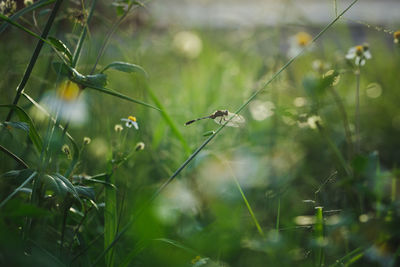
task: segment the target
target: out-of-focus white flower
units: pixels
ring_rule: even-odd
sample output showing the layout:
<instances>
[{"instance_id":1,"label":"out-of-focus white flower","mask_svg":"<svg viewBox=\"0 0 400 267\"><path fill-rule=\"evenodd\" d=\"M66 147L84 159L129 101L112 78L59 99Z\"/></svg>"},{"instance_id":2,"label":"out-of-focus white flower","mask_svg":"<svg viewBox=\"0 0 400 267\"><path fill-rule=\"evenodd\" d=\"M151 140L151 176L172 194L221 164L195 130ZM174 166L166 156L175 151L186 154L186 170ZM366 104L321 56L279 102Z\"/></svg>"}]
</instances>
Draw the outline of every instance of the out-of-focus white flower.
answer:
<instances>
[{"instance_id":1,"label":"out-of-focus white flower","mask_svg":"<svg viewBox=\"0 0 400 267\"><path fill-rule=\"evenodd\" d=\"M114 127L115 132L121 132L123 130L123 126L120 124L116 124Z\"/></svg>"},{"instance_id":2,"label":"out-of-focus white flower","mask_svg":"<svg viewBox=\"0 0 400 267\"><path fill-rule=\"evenodd\" d=\"M312 116L307 119L307 123L310 128L312 129L316 129L318 127L318 123L320 126L322 119L321 121L321 117L319 116L313 115L315 116Z\"/></svg>"},{"instance_id":3,"label":"out-of-focus white flower","mask_svg":"<svg viewBox=\"0 0 400 267\"><path fill-rule=\"evenodd\" d=\"M192 32L188 31L181 31L183 32L179 32L174 36L173 43L174 47L176 48L178 52L191 59L195 58L201 53L202 49L202 41L198 35Z\"/></svg>"},{"instance_id":4,"label":"out-of-focus white flower","mask_svg":"<svg viewBox=\"0 0 400 267\"><path fill-rule=\"evenodd\" d=\"M354 47L351 47L346 55L346 59L355 59L355 63L357 66L361 66L365 65L367 59L371 59L372 57L371 52L370 54L369 46L366 44L362 45L358 45Z\"/></svg>"},{"instance_id":5,"label":"out-of-focus white flower","mask_svg":"<svg viewBox=\"0 0 400 267\"><path fill-rule=\"evenodd\" d=\"M251 114L254 119L259 121L264 120L274 114L274 110L275 106L273 102L267 101L264 102L259 100L255 100L250 104L249 109Z\"/></svg>"},{"instance_id":6,"label":"out-of-focus white flower","mask_svg":"<svg viewBox=\"0 0 400 267\"><path fill-rule=\"evenodd\" d=\"M287 52L288 57L293 57L299 54L304 48L310 44L312 40L312 36L309 34L305 32L300 32L290 38L289 41L289 47L288 54Z\"/></svg>"},{"instance_id":7,"label":"out-of-focus white flower","mask_svg":"<svg viewBox=\"0 0 400 267\"><path fill-rule=\"evenodd\" d=\"M2 14L6 16L10 16L15 13L15 12L17 8L17 1L11 0L6 0L1 2L0 3L0 14Z\"/></svg>"},{"instance_id":8,"label":"out-of-focus white flower","mask_svg":"<svg viewBox=\"0 0 400 267\"><path fill-rule=\"evenodd\" d=\"M316 72L322 73L329 69L331 65L330 63L322 61L322 60L317 59L312 62L312 66L313 70L318 71Z\"/></svg>"},{"instance_id":9,"label":"out-of-focus white flower","mask_svg":"<svg viewBox=\"0 0 400 267\"><path fill-rule=\"evenodd\" d=\"M132 116L127 117L129 118L122 118L121 121L125 121L126 122L125 125L126 127L131 128L133 125L136 130L138 130L139 129L136 117Z\"/></svg>"},{"instance_id":10,"label":"out-of-focus white flower","mask_svg":"<svg viewBox=\"0 0 400 267\"><path fill-rule=\"evenodd\" d=\"M198 214L199 201L187 186L184 182L176 181L168 187L161 195L156 204L156 213L158 217L166 223L173 224L179 218L181 214L186 214L192 216Z\"/></svg>"},{"instance_id":11,"label":"out-of-focus white flower","mask_svg":"<svg viewBox=\"0 0 400 267\"><path fill-rule=\"evenodd\" d=\"M306 98L302 97L296 97L293 102L293 104L297 107L301 107L305 106L307 102Z\"/></svg>"},{"instance_id":12,"label":"out-of-focus white flower","mask_svg":"<svg viewBox=\"0 0 400 267\"><path fill-rule=\"evenodd\" d=\"M27 6L32 5L34 1L32 0L24 0L24 5Z\"/></svg>"},{"instance_id":13,"label":"out-of-focus white flower","mask_svg":"<svg viewBox=\"0 0 400 267\"><path fill-rule=\"evenodd\" d=\"M69 80L61 82L56 91L52 91L46 94L42 100L41 103L54 115L60 116L62 120L69 120L73 124L81 124L85 122L88 116L87 111L87 105L85 99L80 95L81 91L79 85Z\"/></svg>"}]
</instances>

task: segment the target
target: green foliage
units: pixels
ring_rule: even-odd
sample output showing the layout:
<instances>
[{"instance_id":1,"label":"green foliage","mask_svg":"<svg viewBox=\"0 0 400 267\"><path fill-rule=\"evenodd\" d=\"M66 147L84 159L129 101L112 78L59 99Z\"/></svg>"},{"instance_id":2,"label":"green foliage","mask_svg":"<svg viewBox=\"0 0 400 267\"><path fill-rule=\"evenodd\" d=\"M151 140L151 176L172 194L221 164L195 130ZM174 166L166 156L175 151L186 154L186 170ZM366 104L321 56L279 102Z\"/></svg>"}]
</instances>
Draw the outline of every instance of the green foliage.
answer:
<instances>
[{"instance_id":1,"label":"green foliage","mask_svg":"<svg viewBox=\"0 0 400 267\"><path fill-rule=\"evenodd\" d=\"M287 56L284 43L290 45L288 35L300 30L296 26L231 29L181 29L177 26L166 29L140 19L146 18L141 7L131 16L129 12L144 5L136 1L114 1L115 13L110 3L64 1L60 12L43 8L54 2L41 0L9 17L2 16L0 56L0 73L5 77L0 83L2 99L0 133L0 266L285 266L366 265L398 266L399 246L398 151L400 125L397 90L400 85L395 69L400 68L399 51L388 43L387 31L377 31L370 27L355 27L341 24L345 11L339 14L335 0L335 19L312 38L313 49L305 49L296 56ZM243 127L218 126L211 120L203 120L187 126L185 121L224 109L241 114L247 120ZM363 66L357 66L345 59L346 52L361 36L370 43L372 58ZM86 106L89 119L82 124L75 124L72 116L82 102ZM33 38L45 44L42 53L38 47L30 58L32 48L24 38ZM39 36L46 21L52 37ZM60 105L53 109L43 100L49 98ZM70 119L60 116L71 103ZM59 86L65 79L75 86L63 88Z\"/></svg>"}]
</instances>

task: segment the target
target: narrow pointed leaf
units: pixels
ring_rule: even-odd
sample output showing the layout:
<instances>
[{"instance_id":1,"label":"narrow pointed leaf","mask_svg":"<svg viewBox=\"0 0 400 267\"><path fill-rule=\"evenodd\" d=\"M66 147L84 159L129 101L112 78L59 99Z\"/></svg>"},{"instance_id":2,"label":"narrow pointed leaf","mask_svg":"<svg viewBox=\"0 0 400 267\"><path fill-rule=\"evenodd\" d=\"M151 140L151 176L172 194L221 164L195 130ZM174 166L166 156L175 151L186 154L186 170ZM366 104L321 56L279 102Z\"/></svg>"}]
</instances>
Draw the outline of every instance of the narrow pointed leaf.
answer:
<instances>
[{"instance_id":1,"label":"narrow pointed leaf","mask_svg":"<svg viewBox=\"0 0 400 267\"><path fill-rule=\"evenodd\" d=\"M138 65L125 62L121 62L117 61L111 63L102 69L101 73L107 70L108 69L113 69L124 72L129 73L139 73L145 76L146 77L148 77L148 75L146 71L140 66Z\"/></svg>"},{"instance_id":2,"label":"narrow pointed leaf","mask_svg":"<svg viewBox=\"0 0 400 267\"><path fill-rule=\"evenodd\" d=\"M9 195L0 203L0 208L2 208L13 196L19 192L21 188L22 188L27 184L36 176L37 172L36 171L31 174L31 175L26 178L24 182Z\"/></svg>"},{"instance_id":3,"label":"narrow pointed leaf","mask_svg":"<svg viewBox=\"0 0 400 267\"><path fill-rule=\"evenodd\" d=\"M72 55L68 47L60 40L53 37L48 37L48 39L56 50L60 52L66 56L69 60L70 63L72 60Z\"/></svg>"},{"instance_id":4,"label":"narrow pointed leaf","mask_svg":"<svg viewBox=\"0 0 400 267\"><path fill-rule=\"evenodd\" d=\"M9 127L22 130L28 133L29 133L29 124L24 122L5 122L1 123L6 127Z\"/></svg>"},{"instance_id":5,"label":"narrow pointed leaf","mask_svg":"<svg viewBox=\"0 0 400 267\"><path fill-rule=\"evenodd\" d=\"M0 108L11 108L15 110L18 116L21 121L27 123L29 126L29 132L28 134L30 139L39 153L41 152L42 148L42 140L37 131L34 125L32 120L29 116L23 109L18 106L12 105L0 105Z\"/></svg>"}]
</instances>

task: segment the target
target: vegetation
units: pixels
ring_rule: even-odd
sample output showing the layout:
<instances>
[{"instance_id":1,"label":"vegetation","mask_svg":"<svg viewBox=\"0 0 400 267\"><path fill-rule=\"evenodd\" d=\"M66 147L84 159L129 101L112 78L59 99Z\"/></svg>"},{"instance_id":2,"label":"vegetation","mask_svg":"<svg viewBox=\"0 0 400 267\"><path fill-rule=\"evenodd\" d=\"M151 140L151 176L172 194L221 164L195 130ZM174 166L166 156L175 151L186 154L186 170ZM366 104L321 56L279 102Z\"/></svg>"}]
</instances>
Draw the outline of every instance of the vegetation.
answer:
<instances>
[{"instance_id":1,"label":"vegetation","mask_svg":"<svg viewBox=\"0 0 400 267\"><path fill-rule=\"evenodd\" d=\"M280 266L399 265L400 244L399 151L400 114L399 103L400 34L395 23L383 27L362 22L349 26L343 14L357 6L357 0L341 11L333 0L335 19L325 26L278 25L273 28L219 29L187 29L176 26L161 27L147 17L146 3L128 0L110 2L46 0L17 2L7 0L0 3L0 74L4 77L0 81L0 266ZM228 110L235 115L190 121L213 114L217 110ZM233 124L238 117L241 124Z\"/></svg>"}]
</instances>

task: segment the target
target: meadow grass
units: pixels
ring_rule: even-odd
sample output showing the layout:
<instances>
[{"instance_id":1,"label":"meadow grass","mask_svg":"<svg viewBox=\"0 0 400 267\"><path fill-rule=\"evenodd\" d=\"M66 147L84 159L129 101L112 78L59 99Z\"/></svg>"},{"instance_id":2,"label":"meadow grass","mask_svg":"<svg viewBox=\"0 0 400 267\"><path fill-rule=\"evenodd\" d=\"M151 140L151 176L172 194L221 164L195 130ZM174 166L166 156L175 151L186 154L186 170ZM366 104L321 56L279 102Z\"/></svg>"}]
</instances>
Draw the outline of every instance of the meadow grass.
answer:
<instances>
[{"instance_id":1,"label":"meadow grass","mask_svg":"<svg viewBox=\"0 0 400 267\"><path fill-rule=\"evenodd\" d=\"M333 0L335 19L324 27L291 27L280 24L279 29L251 28L231 30L183 29L176 27L161 29L150 23L134 27L122 23L129 15L140 16L142 7L134 1L116 1L116 12L100 13L107 7L95 0L82 6L60 1L38 1L36 8L52 4L49 15L36 16L37 26L46 28L40 37L30 18L25 17L32 9L20 11L26 20L12 20L19 17L0 17L11 24L0 36L2 40L0 73L5 77L0 83L2 94L0 115L3 116L1 135L0 229L0 263L5 265L76 266L291 266L295 264L306 266L369 264L392 266L398 265L398 242L397 135L400 130L397 89L400 84L395 70L399 68L399 47L393 44L392 29L380 31L362 24L350 29L340 18L356 1L340 12L337 3ZM185 126L186 121L209 114L218 109L228 109L247 118L244 127L234 128L204 120ZM345 59L348 49L368 41L372 56L363 67ZM74 124L73 110L67 109L69 99L85 101L89 120L80 125ZM288 57L286 45L298 31L314 32L296 54ZM66 100L52 111L43 101L54 92ZM139 128L129 127L120 119L135 115ZM180 42L182 36L198 46L188 50ZM61 91L62 79L72 82ZM26 43L38 42L35 49ZM75 22L65 24L71 16ZM349 29L357 30L354 36Z\"/></svg>"}]
</instances>

